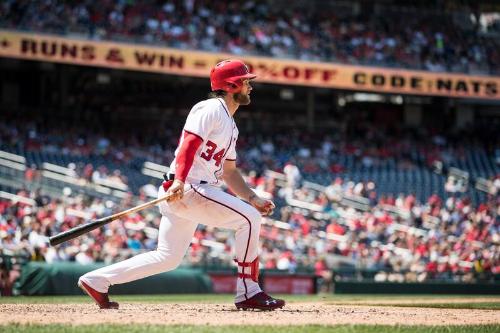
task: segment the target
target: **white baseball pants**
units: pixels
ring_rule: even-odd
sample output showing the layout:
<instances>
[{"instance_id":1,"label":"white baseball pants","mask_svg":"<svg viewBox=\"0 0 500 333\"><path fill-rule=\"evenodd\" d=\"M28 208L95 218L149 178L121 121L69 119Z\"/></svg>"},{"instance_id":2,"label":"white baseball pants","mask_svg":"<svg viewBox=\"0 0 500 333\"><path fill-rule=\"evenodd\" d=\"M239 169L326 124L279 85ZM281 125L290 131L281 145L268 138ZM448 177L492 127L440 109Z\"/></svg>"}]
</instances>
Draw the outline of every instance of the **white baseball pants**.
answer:
<instances>
[{"instance_id":1,"label":"white baseball pants","mask_svg":"<svg viewBox=\"0 0 500 333\"><path fill-rule=\"evenodd\" d=\"M157 250L141 254L126 260L85 274L80 279L99 292L106 293L111 285L125 283L175 269L181 262L189 246L197 226L199 223L215 227L224 228L235 230L236 258L239 262L252 262L258 256L258 247L261 219L260 213L252 206L229 194L216 187L207 184L197 185L186 184L184 197L180 200L172 203L162 202L159 206L162 217L158 238L158 246ZM238 278L235 302L239 302L251 297L261 291L259 285L250 278ZM162 196L166 193L161 185L158 196ZM242 272L242 267L237 267L240 273L250 274L248 267L246 272Z\"/></svg>"}]
</instances>

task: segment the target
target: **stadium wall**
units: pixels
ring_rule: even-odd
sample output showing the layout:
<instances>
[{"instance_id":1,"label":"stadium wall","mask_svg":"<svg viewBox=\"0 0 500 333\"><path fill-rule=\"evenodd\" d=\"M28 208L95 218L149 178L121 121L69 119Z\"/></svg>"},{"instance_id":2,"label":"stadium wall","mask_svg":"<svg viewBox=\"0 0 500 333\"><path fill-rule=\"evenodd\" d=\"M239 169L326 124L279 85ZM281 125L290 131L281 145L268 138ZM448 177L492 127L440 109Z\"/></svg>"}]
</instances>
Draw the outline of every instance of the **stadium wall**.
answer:
<instances>
[{"instance_id":1,"label":"stadium wall","mask_svg":"<svg viewBox=\"0 0 500 333\"><path fill-rule=\"evenodd\" d=\"M218 271L206 271L202 269L180 268L173 271L125 284L112 286L110 291L114 294L161 294L230 293L234 293L236 287L234 270ZM83 292L75 285L79 277L89 271L102 267L102 265L82 265L74 263L63 263L49 264L42 262L30 262L23 266L21 277L17 284L17 291L22 295L79 295ZM340 281L334 283L333 292L337 294L493 294L500 295L500 283L463 283L443 282L405 283L362 281L362 282ZM291 274L262 270L260 278L261 284L268 292L286 294L317 294L317 280L314 274L303 273L297 274Z\"/></svg>"},{"instance_id":2,"label":"stadium wall","mask_svg":"<svg viewBox=\"0 0 500 333\"><path fill-rule=\"evenodd\" d=\"M77 286L78 277L92 270L102 267L104 265L82 265L74 263L63 263L49 264L42 262L30 262L23 266L21 276L16 289L22 295L79 295L83 293ZM181 268L174 271L160 274L125 284L112 286L111 290L113 294L165 294L208 293L212 292L212 284L209 276L202 271L197 269L189 269Z\"/></svg>"}]
</instances>

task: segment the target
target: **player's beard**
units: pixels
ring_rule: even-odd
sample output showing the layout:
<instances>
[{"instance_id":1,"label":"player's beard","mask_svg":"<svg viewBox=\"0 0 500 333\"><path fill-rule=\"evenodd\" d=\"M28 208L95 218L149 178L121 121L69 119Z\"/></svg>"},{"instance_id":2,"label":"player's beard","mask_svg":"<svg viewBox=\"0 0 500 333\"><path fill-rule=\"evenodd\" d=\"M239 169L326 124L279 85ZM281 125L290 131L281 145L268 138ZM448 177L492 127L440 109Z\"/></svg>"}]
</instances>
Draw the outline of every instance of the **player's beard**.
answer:
<instances>
[{"instance_id":1,"label":"player's beard","mask_svg":"<svg viewBox=\"0 0 500 333\"><path fill-rule=\"evenodd\" d=\"M251 100L250 101L250 97L248 94L236 93L233 96L234 101L240 105L249 105Z\"/></svg>"}]
</instances>

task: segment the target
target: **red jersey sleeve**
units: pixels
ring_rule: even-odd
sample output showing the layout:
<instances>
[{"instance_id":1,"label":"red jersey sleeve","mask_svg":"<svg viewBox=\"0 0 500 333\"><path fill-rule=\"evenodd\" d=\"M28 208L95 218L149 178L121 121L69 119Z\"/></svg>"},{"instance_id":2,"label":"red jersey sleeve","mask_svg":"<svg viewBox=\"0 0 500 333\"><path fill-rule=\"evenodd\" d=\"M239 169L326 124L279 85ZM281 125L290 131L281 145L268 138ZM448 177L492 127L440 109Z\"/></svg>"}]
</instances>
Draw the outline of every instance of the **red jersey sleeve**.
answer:
<instances>
[{"instance_id":1,"label":"red jersey sleeve","mask_svg":"<svg viewBox=\"0 0 500 333\"><path fill-rule=\"evenodd\" d=\"M202 137L184 130L183 135L183 139L176 158L175 175L175 179L185 182L189 172L193 164L195 155L198 149L203 142Z\"/></svg>"}]
</instances>

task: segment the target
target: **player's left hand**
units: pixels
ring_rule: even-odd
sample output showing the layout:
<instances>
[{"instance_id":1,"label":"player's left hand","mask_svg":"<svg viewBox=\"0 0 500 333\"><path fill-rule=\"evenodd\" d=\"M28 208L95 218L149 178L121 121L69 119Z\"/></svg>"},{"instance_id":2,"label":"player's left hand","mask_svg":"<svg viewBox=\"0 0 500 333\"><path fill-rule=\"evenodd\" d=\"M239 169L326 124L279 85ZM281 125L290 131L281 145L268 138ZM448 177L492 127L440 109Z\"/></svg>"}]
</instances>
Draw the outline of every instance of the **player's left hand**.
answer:
<instances>
[{"instance_id":1,"label":"player's left hand","mask_svg":"<svg viewBox=\"0 0 500 333\"><path fill-rule=\"evenodd\" d=\"M275 207L274 203L270 200L265 199L260 197L256 195L252 195L249 200L249 203L257 209L263 216L267 216L272 214L273 212Z\"/></svg>"}]
</instances>

